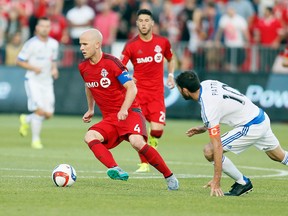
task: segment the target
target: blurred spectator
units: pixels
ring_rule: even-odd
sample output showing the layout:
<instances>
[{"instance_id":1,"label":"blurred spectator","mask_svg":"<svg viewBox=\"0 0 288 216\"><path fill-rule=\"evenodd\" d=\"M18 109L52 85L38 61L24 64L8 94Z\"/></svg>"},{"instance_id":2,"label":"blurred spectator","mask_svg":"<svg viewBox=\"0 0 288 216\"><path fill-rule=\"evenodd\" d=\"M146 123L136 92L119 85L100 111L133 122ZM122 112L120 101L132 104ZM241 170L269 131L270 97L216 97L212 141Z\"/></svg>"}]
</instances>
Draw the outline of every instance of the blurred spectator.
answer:
<instances>
[{"instance_id":1,"label":"blurred spectator","mask_svg":"<svg viewBox=\"0 0 288 216\"><path fill-rule=\"evenodd\" d=\"M275 0L275 5L273 9L274 11L275 16L282 24L284 32L283 34L282 43L284 44L288 44L288 0Z\"/></svg>"},{"instance_id":2,"label":"blurred spectator","mask_svg":"<svg viewBox=\"0 0 288 216\"><path fill-rule=\"evenodd\" d=\"M218 9L221 14L225 13L226 9L226 6L229 1L230 0L212 0L217 6Z\"/></svg>"},{"instance_id":3,"label":"blurred spectator","mask_svg":"<svg viewBox=\"0 0 288 216\"><path fill-rule=\"evenodd\" d=\"M73 45L79 45L79 37L85 30L90 28L93 26L93 22L95 15L95 13L93 9L87 4L87 0L75 0L75 5L72 9L68 10L66 17L68 21L69 25L69 34Z\"/></svg>"},{"instance_id":4,"label":"blurred spectator","mask_svg":"<svg viewBox=\"0 0 288 216\"><path fill-rule=\"evenodd\" d=\"M33 13L33 1L31 0L15 0L10 2L9 12L12 8L15 9L17 11L19 18L18 18L21 25L21 33L22 41L26 41L30 36L30 35L29 19Z\"/></svg>"},{"instance_id":5,"label":"blurred spectator","mask_svg":"<svg viewBox=\"0 0 288 216\"><path fill-rule=\"evenodd\" d=\"M5 36L7 35L5 35L7 28L8 23L7 21L7 17L5 15L5 10L4 5L0 4L0 48L4 45L5 41Z\"/></svg>"},{"instance_id":6,"label":"blurred spectator","mask_svg":"<svg viewBox=\"0 0 288 216\"><path fill-rule=\"evenodd\" d=\"M256 2L258 14L259 17L263 17L265 12L265 9L268 7L273 8L275 4L275 0L254 0L254 2Z\"/></svg>"},{"instance_id":7,"label":"blurred spectator","mask_svg":"<svg viewBox=\"0 0 288 216\"><path fill-rule=\"evenodd\" d=\"M57 8L57 6L55 2L50 2L52 3L48 3L48 6L46 12L46 16L51 22L51 28L49 36L50 36L58 41L59 43L64 44L69 44L70 42L70 40L68 30L68 24L66 18Z\"/></svg>"},{"instance_id":8,"label":"blurred spectator","mask_svg":"<svg viewBox=\"0 0 288 216\"><path fill-rule=\"evenodd\" d=\"M10 8L10 9L8 13L7 24L6 34L6 38L10 38L17 32L21 32L22 27L22 23L20 21L20 17L18 11L15 7Z\"/></svg>"},{"instance_id":9,"label":"blurred spectator","mask_svg":"<svg viewBox=\"0 0 288 216\"><path fill-rule=\"evenodd\" d=\"M168 38L171 44L173 49L175 49L177 45L176 45L179 41L179 35L180 33L176 15L175 14L173 11L173 4L170 2L172 1L165 1L163 5L163 11L160 13L159 18L160 34Z\"/></svg>"},{"instance_id":10,"label":"blurred spectator","mask_svg":"<svg viewBox=\"0 0 288 216\"><path fill-rule=\"evenodd\" d=\"M164 0L149 0L152 2L150 3L151 7L150 8L154 18L154 22L159 26L159 19L161 12L162 14L163 8Z\"/></svg>"},{"instance_id":11,"label":"blurred spectator","mask_svg":"<svg viewBox=\"0 0 288 216\"><path fill-rule=\"evenodd\" d=\"M131 38L133 36L130 34L132 25L134 26L136 25L136 21L135 16L139 6L136 1L132 1L130 2L127 0L118 0L116 5L114 3L113 10L119 14L119 20L120 22L118 28L117 35L117 39L120 40L127 40L127 38ZM133 16L134 14L134 18Z\"/></svg>"},{"instance_id":12,"label":"blurred spectator","mask_svg":"<svg viewBox=\"0 0 288 216\"><path fill-rule=\"evenodd\" d=\"M257 19L257 14L255 8L255 7L252 2L252 0L229 0L226 7L230 7L234 8L235 12L239 15L243 17L247 22L249 35L249 39L250 41L253 37L252 36L252 30L253 29L249 28L255 24L255 19ZM250 42L252 42L251 40Z\"/></svg>"},{"instance_id":13,"label":"blurred spectator","mask_svg":"<svg viewBox=\"0 0 288 216\"><path fill-rule=\"evenodd\" d=\"M103 2L104 4L106 0L88 0L88 2L87 2L90 7L93 8L94 11L96 15L102 11L103 9L103 5L104 7Z\"/></svg>"},{"instance_id":14,"label":"blurred spectator","mask_svg":"<svg viewBox=\"0 0 288 216\"><path fill-rule=\"evenodd\" d=\"M224 44L226 49L225 54L225 70L233 72L239 71L245 59L245 48L244 50L245 45L249 40L248 25L246 20L241 16L236 13L234 8L230 6L227 6L226 13L222 15L219 21L219 28L215 39L216 43L220 44L221 38L223 34L224 38Z\"/></svg>"},{"instance_id":15,"label":"blurred spectator","mask_svg":"<svg viewBox=\"0 0 288 216\"><path fill-rule=\"evenodd\" d=\"M186 0L167 0L173 5L172 8L172 13L176 15L174 16L178 16L180 12L184 9L185 1Z\"/></svg>"},{"instance_id":16,"label":"blurred spectator","mask_svg":"<svg viewBox=\"0 0 288 216\"><path fill-rule=\"evenodd\" d=\"M202 10L203 10L204 22L204 28L206 35L206 40L204 44L205 50L205 57L207 68L208 70L215 71L220 68L220 65L222 60L221 49L215 42L215 37L219 27L219 21L221 17L221 13L214 1L209 0L211 1L206 1L206 4L202 5L204 6Z\"/></svg>"},{"instance_id":17,"label":"blurred spectator","mask_svg":"<svg viewBox=\"0 0 288 216\"><path fill-rule=\"evenodd\" d=\"M31 16L29 18L30 37L33 37L35 32L35 27L37 23L37 19L46 15L46 8L47 4L46 0L32 0L33 2L33 12Z\"/></svg>"},{"instance_id":18,"label":"blurred spectator","mask_svg":"<svg viewBox=\"0 0 288 216\"><path fill-rule=\"evenodd\" d=\"M114 12L111 8L112 7L111 2L111 0L106 0L106 1L102 3L102 12L98 13L94 20L94 24L93 26L99 30L102 34L103 35L103 39L102 44L104 52L111 53L111 47L113 43L114 43L116 39L117 31L119 24L119 18L118 13Z\"/></svg>"},{"instance_id":19,"label":"blurred spectator","mask_svg":"<svg viewBox=\"0 0 288 216\"><path fill-rule=\"evenodd\" d=\"M231 7L234 8L235 12L239 15L242 16L247 22L249 26L251 23L255 13L255 11L253 7L253 5L250 0L230 0L227 5L227 7Z\"/></svg>"},{"instance_id":20,"label":"blurred spectator","mask_svg":"<svg viewBox=\"0 0 288 216\"><path fill-rule=\"evenodd\" d=\"M199 63L202 63L200 59L203 58L202 53L195 53L200 43L203 38L203 33L204 33L202 24L202 13L200 9L196 6L196 0L185 0L184 9L179 13L178 20L180 32L180 41L189 43L187 44L189 45L185 48L181 64L181 70L186 70L192 66L197 67Z\"/></svg>"},{"instance_id":21,"label":"blurred spectator","mask_svg":"<svg viewBox=\"0 0 288 216\"><path fill-rule=\"evenodd\" d=\"M5 38L6 40L5 34L7 27L7 20L5 16L5 11L4 4L1 3L0 6L0 63L3 64L5 52L4 48Z\"/></svg>"},{"instance_id":22,"label":"blurred spectator","mask_svg":"<svg viewBox=\"0 0 288 216\"><path fill-rule=\"evenodd\" d=\"M272 71L273 73L277 73L288 74L288 47L287 45L282 53L281 51L277 57L276 57L272 67Z\"/></svg>"},{"instance_id":23,"label":"blurred spectator","mask_svg":"<svg viewBox=\"0 0 288 216\"><path fill-rule=\"evenodd\" d=\"M5 48L5 64L8 66L15 66L16 64L16 60L19 53L23 45L22 36L21 37L21 32L18 31L9 36L8 41Z\"/></svg>"},{"instance_id":24,"label":"blurred spectator","mask_svg":"<svg viewBox=\"0 0 288 216\"><path fill-rule=\"evenodd\" d=\"M75 4L74 1L75 0L63 0L63 8L62 13L65 17L66 16L68 11L73 8Z\"/></svg>"},{"instance_id":25,"label":"blurred spectator","mask_svg":"<svg viewBox=\"0 0 288 216\"><path fill-rule=\"evenodd\" d=\"M57 11L57 13L62 13L64 5L64 0L20 0L23 1L28 2L28 1L32 2L33 8L32 14L29 18L30 36L30 37L34 37L35 27L39 18L41 17L45 17L50 4L54 4L55 6L55 11Z\"/></svg>"},{"instance_id":26,"label":"blurred spectator","mask_svg":"<svg viewBox=\"0 0 288 216\"><path fill-rule=\"evenodd\" d=\"M270 72L276 56L277 56L278 52L278 47L279 49L281 39L284 33L282 25L280 21L276 18L275 17L273 12L273 8L269 7L268 6L265 10L263 19L262 17L259 18L254 30L254 41L260 45L260 72Z\"/></svg>"},{"instance_id":27,"label":"blurred spectator","mask_svg":"<svg viewBox=\"0 0 288 216\"><path fill-rule=\"evenodd\" d=\"M183 10L180 12L178 17L177 17L181 34L180 35L180 40L186 42L188 42L190 37L189 31L187 23L193 19L193 14L196 8L197 8L196 1L197 0L185 0L185 2Z\"/></svg>"},{"instance_id":28,"label":"blurred spectator","mask_svg":"<svg viewBox=\"0 0 288 216\"><path fill-rule=\"evenodd\" d=\"M205 66L205 58L203 50L198 48L203 47L204 41L205 40L207 35L206 34L204 30L203 21L203 17L202 12L200 9L196 9L193 14L192 20L188 20L187 25L189 32L189 36L188 49L190 53L192 56L192 62L193 66L196 70L200 70L204 68Z\"/></svg>"}]
</instances>

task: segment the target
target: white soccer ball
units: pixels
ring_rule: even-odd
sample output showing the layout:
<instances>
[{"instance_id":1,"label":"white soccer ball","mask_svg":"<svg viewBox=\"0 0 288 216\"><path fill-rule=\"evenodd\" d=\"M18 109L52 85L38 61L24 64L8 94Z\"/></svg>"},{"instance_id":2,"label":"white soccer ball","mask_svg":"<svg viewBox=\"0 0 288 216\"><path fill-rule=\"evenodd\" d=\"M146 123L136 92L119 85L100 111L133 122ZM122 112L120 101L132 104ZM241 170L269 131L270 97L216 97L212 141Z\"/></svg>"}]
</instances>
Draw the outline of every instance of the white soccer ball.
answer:
<instances>
[{"instance_id":1,"label":"white soccer ball","mask_svg":"<svg viewBox=\"0 0 288 216\"><path fill-rule=\"evenodd\" d=\"M75 183L77 176L75 169L70 165L68 164L60 164L53 169L52 176L52 180L56 186L61 187L67 187L71 186Z\"/></svg>"}]
</instances>

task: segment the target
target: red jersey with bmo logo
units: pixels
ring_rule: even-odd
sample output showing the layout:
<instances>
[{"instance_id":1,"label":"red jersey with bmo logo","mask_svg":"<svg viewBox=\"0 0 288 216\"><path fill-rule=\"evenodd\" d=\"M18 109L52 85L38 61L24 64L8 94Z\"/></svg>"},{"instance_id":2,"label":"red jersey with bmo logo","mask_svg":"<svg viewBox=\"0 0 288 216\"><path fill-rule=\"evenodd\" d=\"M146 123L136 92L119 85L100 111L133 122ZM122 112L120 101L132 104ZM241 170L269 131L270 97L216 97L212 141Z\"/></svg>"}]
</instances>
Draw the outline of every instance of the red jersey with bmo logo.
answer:
<instances>
[{"instance_id":1,"label":"red jersey with bmo logo","mask_svg":"<svg viewBox=\"0 0 288 216\"><path fill-rule=\"evenodd\" d=\"M89 60L85 60L78 65L79 70L82 77L85 83L86 87L88 87L92 94L94 99L100 110L104 118L111 114L116 114L119 112L125 98L126 90L124 86L118 81L117 77L123 73L121 72L127 71L127 68L122 64L120 60L113 56L105 53L103 53L102 57L97 64L91 64ZM139 108L138 102L134 101L130 108Z\"/></svg>"},{"instance_id":2,"label":"red jersey with bmo logo","mask_svg":"<svg viewBox=\"0 0 288 216\"><path fill-rule=\"evenodd\" d=\"M122 61L125 66L128 62L130 60L133 65L134 69L133 75L137 81L136 83L138 90L138 94L142 94L144 92L145 94L162 95L164 96L164 84L163 80L164 74L164 58L166 58L169 62L173 56L171 48L171 45L167 38L157 35L153 34L151 41L143 41L138 35L129 41L127 43L122 52Z\"/></svg>"}]
</instances>

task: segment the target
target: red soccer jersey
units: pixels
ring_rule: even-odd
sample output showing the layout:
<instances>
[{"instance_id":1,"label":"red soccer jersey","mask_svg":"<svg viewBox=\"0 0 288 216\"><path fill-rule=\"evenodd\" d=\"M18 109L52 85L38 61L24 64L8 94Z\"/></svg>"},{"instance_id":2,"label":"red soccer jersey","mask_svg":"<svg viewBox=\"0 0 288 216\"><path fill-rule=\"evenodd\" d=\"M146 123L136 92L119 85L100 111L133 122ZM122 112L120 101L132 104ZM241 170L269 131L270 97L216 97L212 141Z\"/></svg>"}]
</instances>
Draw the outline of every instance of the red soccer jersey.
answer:
<instances>
[{"instance_id":1,"label":"red soccer jersey","mask_svg":"<svg viewBox=\"0 0 288 216\"><path fill-rule=\"evenodd\" d=\"M94 99L100 110L104 118L108 115L118 113L120 109L125 98L126 90L124 86L118 81L117 77L122 74L123 71L127 71L127 68L122 64L120 60L113 56L105 53L103 53L101 60L96 64L92 65L88 59L80 63L78 66L80 73L85 83L86 87L88 87L92 94ZM139 108L139 106L135 100L130 108Z\"/></svg>"},{"instance_id":2,"label":"red soccer jersey","mask_svg":"<svg viewBox=\"0 0 288 216\"><path fill-rule=\"evenodd\" d=\"M275 19L268 21L270 22L263 20L265 19L259 19L258 23L256 27L260 32L261 37L260 42L263 45L271 45L275 40L278 36L280 31L282 30L282 26L280 21L278 19L274 18Z\"/></svg>"},{"instance_id":3,"label":"red soccer jersey","mask_svg":"<svg viewBox=\"0 0 288 216\"><path fill-rule=\"evenodd\" d=\"M136 84L138 89L142 92L144 91L153 92L153 94L160 94L164 95L164 85L163 81L164 71L164 56L169 62L172 57L171 45L167 38L157 35L153 34L153 39L147 42L142 40L139 35L128 41L122 52L122 61L125 66L128 62L130 60L133 65L134 69L133 75L137 80Z\"/></svg>"}]
</instances>

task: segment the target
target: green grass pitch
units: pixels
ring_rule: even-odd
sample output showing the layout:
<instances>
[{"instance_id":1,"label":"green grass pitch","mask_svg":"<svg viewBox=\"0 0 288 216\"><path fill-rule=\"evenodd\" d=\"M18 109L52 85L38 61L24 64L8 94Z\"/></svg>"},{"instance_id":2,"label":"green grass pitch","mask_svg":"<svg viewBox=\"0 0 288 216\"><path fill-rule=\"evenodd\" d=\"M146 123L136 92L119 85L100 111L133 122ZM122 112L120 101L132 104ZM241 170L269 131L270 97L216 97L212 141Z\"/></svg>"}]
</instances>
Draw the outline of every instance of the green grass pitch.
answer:
<instances>
[{"instance_id":1,"label":"green grass pitch","mask_svg":"<svg viewBox=\"0 0 288 216\"><path fill-rule=\"evenodd\" d=\"M42 138L44 150L35 150L30 148L31 135L24 138L18 135L18 115L1 115L0 117L0 215L6 216L13 215L21 216L32 215L46 216L55 215L64 216L93 215L106 216L110 215L125 216L155 216L228 215L286 215L288 208L288 167L272 161L265 154L252 147L240 155L226 154L238 167L246 175L251 178L254 187L254 191L242 197L209 197L210 190L202 187L211 179L213 172L213 166L206 161L202 153L203 146L209 141L208 134L203 134L189 138L185 136L185 131L192 126L201 124L201 122L192 120L176 120L168 119L164 134L160 141L158 149L171 169L179 179L180 185L180 191L167 191L166 183L162 177L153 167L149 174L138 174L134 173L139 162L138 156L129 143L124 142L112 151L118 164L131 175L127 182L113 181L106 176L106 168L94 158L92 153L83 141L84 134L90 125L82 123L82 116L56 116L52 119L44 122ZM76 169L78 179L71 188L59 188L54 185L51 179L51 173L54 167L61 163L69 163ZM288 150L288 124L273 123L272 128L284 148ZM221 185L224 191L228 191L234 182L223 174Z\"/></svg>"}]
</instances>

